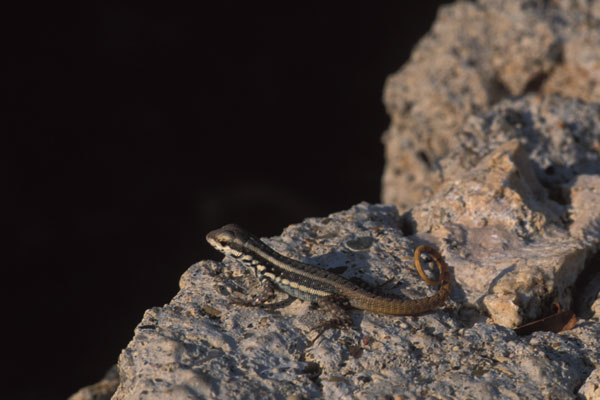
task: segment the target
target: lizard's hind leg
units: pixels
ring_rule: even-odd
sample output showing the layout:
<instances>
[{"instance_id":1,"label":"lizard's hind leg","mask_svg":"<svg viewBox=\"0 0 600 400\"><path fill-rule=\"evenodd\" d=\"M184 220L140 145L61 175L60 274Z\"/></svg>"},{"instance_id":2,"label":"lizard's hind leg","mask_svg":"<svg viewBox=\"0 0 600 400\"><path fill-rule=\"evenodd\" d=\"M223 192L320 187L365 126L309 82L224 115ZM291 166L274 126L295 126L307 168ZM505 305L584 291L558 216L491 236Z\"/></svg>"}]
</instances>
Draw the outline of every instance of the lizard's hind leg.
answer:
<instances>
[{"instance_id":1,"label":"lizard's hind leg","mask_svg":"<svg viewBox=\"0 0 600 400\"><path fill-rule=\"evenodd\" d=\"M354 323L347 310L349 306L346 299L335 295L319 298L317 305L322 310L331 317L325 321L310 329L318 332L318 334L314 340L318 339L326 330L334 328L345 327L350 327Z\"/></svg>"}]
</instances>

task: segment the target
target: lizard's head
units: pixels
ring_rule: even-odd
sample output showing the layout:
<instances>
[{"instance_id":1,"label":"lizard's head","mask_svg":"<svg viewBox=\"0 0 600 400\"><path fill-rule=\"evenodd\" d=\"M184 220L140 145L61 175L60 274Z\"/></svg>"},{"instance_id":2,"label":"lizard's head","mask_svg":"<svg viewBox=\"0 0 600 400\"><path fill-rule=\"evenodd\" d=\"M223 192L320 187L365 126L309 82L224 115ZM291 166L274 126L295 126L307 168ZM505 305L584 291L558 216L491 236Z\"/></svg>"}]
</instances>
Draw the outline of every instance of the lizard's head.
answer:
<instances>
[{"instance_id":1,"label":"lizard's head","mask_svg":"<svg viewBox=\"0 0 600 400\"><path fill-rule=\"evenodd\" d=\"M236 257L240 257L242 254L241 250L245 242L248 240L249 236L244 229L234 224L229 224L210 232L206 236L206 240L216 249L222 253Z\"/></svg>"}]
</instances>

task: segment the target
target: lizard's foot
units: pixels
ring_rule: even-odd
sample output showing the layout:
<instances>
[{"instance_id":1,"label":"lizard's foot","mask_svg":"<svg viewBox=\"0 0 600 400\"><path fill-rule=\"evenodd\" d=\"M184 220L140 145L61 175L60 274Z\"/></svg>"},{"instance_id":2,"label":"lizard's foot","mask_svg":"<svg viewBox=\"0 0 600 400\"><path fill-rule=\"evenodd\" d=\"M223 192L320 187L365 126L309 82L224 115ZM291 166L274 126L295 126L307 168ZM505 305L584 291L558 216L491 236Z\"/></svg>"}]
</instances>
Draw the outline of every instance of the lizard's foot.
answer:
<instances>
[{"instance_id":1,"label":"lizard's foot","mask_svg":"<svg viewBox=\"0 0 600 400\"><path fill-rule=\"evenodd\" d=\"M262 290L257 296L250 300L237 297L232 298L229 303L250 307L263 307L265 303L271 299L275 296L275 290L273 284L269 280L261 281Z\"/></svg>"}]
</instances>

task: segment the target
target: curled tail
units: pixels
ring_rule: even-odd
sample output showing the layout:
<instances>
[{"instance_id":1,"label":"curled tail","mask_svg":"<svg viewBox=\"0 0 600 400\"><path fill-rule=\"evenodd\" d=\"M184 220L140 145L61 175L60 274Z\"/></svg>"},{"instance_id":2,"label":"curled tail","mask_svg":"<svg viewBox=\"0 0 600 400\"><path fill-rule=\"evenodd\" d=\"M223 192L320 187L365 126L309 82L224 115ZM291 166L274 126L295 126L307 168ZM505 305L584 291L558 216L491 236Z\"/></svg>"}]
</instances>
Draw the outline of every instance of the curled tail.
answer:
<instances>
[{"instance_id":1,"label":"curled tail","mask_svg":"<svg viewBox=\"0 0 600 400\"><path fill-rule=\"evenodd\" d=\"M409 315L418 314L432 310L443 304L450 295L451 287L451 279L448 266L438 251L429 246L421 245L415 251L414 255L415 265L420 276L429 285L441 285L440 289L432 296L411 300L400 300L381 296L371 297L367 296L351 299L350 303L353 307L364 310L386 314L397 315ZM423 253L429 254L433 258L437 265L439 270L439 279L435 281L429 279L423 270L420 256Z\"/></svg>"}]
</instances>

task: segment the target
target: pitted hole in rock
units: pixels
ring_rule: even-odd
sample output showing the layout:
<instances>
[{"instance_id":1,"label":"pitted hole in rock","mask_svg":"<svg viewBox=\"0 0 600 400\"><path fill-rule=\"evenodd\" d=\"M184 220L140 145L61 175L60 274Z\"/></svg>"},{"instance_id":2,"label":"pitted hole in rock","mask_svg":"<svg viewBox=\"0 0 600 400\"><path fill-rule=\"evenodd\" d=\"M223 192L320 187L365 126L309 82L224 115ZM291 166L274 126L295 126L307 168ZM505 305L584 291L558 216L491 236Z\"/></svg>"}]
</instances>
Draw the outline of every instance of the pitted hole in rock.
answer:
<instances>
[{"instance_id":1,"label":"pitted hole in rock","mask_svg":"<svg viewBox=\"0 0 600 400\"><path fill-rule=\"evenodd\" d=\"M430 168L432 167L432 164L429 157L428 156L424 151L418 151L416 154L419 160L420 159L422 161Z\"/></svg>"},{"instance_id":2,"label":"pitted hole in rock","mask_svg":"<svg viewBox=\"0 0 600 400\"><path fill-rule=\"evenodd\" d=\"M305 367L302 369L302 373L306 374L309 379L314 382L318 380L322 372L322 369L320 365L316 362L307 362Z\"/></svg>"},{"instance_id":3,"label":"pitted hole in rock","mask_svg":"<svg viewBox=\"0 0 600 400\"><path fill-rule=\"evenodd\" d=\"M409 211L401 216L398 221L398 228L400 229L404 236L411 236L417 233L416 225L417 226L416 222L412 216L411 211Z\"/></svg>"},{"instance_id":4,"label":"pitted hole in rock","mask_svg":"<svg viewBox=\"0 0 600 400\"><path fill-rule=\"evenodd\" d=\"M548 73L544 72L541 72L532 77L526 85L525 90L524 88L524 93L538 93L548 77Z\"/></svg>"}]
</instances>

